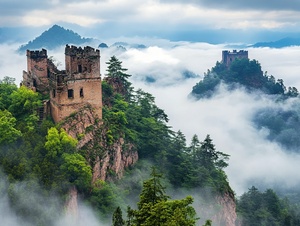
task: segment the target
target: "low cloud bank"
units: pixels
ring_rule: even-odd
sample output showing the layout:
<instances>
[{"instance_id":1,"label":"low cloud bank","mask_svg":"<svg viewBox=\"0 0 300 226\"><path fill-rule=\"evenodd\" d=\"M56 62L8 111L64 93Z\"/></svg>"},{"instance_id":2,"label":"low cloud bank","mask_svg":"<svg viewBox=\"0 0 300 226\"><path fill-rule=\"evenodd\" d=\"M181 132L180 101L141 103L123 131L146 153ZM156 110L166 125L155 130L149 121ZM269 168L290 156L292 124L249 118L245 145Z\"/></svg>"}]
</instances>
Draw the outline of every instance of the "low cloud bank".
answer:
<instances>
[{"instance_id":1,"label":"low cloud bank","mask_svg":"<svg viewBox=\"0 0 300 226\"><path fill-rule=\"evenodd\" d=\"M0 171L0 213L1 225L18 226L50 225L57 226L87 226L85 225L94 226L103 226L108 224L101 223L92 210L87 206L79 202L78 208L78 217L68 213L66 209L62 208L63 203L57 196L45 193L35 181L26 181L18 183L13 183L9 184L4 174Z\"/></svg>"}]
</instances>

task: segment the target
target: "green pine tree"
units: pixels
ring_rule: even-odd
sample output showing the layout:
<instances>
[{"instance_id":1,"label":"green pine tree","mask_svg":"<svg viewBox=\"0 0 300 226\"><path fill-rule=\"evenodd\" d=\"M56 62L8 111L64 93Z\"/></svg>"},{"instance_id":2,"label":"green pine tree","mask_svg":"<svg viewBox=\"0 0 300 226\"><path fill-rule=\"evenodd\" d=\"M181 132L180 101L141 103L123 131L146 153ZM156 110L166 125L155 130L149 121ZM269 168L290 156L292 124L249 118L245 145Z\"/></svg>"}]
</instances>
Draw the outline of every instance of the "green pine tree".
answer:
<instances>
[{"instance_id":1,"label":"green pine tree","mask_svg":"<svg viewBox=\"0 0 300 226\"><path fill-rule=\"evenodd\" d=\"M117 207L117 208L113 214L113 222L112 226L123 226L125 225L125 221L123 219L122 215L122 211L120 207Z\"/></svg>"}]
</instances>

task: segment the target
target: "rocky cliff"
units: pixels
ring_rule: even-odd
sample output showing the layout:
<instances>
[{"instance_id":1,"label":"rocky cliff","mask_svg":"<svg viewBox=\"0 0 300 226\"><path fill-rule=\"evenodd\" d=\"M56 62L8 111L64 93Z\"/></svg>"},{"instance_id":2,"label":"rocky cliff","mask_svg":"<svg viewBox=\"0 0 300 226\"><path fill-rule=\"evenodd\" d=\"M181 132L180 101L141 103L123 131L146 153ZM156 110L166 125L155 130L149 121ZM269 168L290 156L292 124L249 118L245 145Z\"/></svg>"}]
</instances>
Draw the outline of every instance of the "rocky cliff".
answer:
<instances>
[{"instance_id":1,"label":"rocky cliff","mask_svg":"<svg viewBox=\"0 0 300 226\"><path fill-rule=\"evenodd\" d=\"M204 224L204 222L208 219L212 220L212 225L215 226L236 226L237 218L236 209L236 205L234 196L235 195L230 192L226 192L223 194L212 194L208 195L210 197L208 201L207 199L207 193L205 196L206 196L201 202L199 205L201 206L199 211L201 215L200 223Z\"/></svg>"},{"instance_id":2,"label":"rocky cliff","mask_svg":"<svg viewBox=\"0 0 300 226\"><path fill-rule=\"evenodd\" d=\"M227 192L222 195L218 195L216 198L216 201L220 206L221 207L219 212L212 218L212 221L216 223L212 225L229 226L235 226L236 224L237 217L236 210L236 205L234 197L234 195L230 193Z\"/></svg>"},{"instance_id":3,"label":"rocky cliff","mask_svg":"<svg viewBox=\"0 0 300 226\"><path fill-rule=\"evenodd\" d=\"M99 179L102 180L109 180L113 178L121 178L126 167L134 164L138 159L138 155L137 151L132 144L126 143L122 137L115 140L112 144L108 145L105 126L100 118L96 118L92 106L87 105L76 112L72 114L62 122L60 123L61 127L65 129L69 135L75 138L79 141L77 147L80 152L85 156L92 168L93 172L93 182Z\"/></svg>"}]
</instances>

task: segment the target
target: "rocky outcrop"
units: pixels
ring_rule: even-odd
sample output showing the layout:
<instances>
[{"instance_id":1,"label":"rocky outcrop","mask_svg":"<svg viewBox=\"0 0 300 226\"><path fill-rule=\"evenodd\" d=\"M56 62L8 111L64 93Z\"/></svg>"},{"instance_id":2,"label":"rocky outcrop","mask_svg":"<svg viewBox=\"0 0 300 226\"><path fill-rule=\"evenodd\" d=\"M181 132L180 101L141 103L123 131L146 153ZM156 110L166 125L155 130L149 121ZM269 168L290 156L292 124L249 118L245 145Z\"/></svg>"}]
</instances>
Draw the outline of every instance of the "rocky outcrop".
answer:
<instances>
[{"instance_id":1,"label":"rocky outcrop","mask_svg":"<svg viewBox=\"0 0 300 226\"><path fill-rule=\"evenodd\" d=\"M228 192L227 192L222 195L218 195L216 198L217 203L221 206L220 210L212 219L212 221L215 223L212 225L227 226L235 226L236 224L237 217L236 210L236 205L234 197L234 195Z\"/></svg>"},{"instance_id":2,"label":"rocky outcrop","mask_svg":"<svg viewBox=\"0 0 300 226\"><path fill-rule=\"evenodd\" d=\"M207 219L211 220L213 226L236 226L237 219L235 199L233 193L229 192L225 192L224 194L205 194L206 197L201 200L199 212L201 215L200 221L200 225L204 224ZM198 209L197 206L196 209Z\"/></svg>"},{"instance_id":3,"label":"rocky outcrop","mask_svg":"<svg viewBox=\"0 0 300 226\"><path fill-rule=\"evenodd\" d=\"M73 218L73 219L77 219L78 217L78 193L76 188L75 186L71 188L70 188L68 193L66 203L65 202L66 215L67 215Z\"/></svg>"},{"instance_id":4,"label":"rocky outcrop","mask_svg":"<svg viewBox=\"0 0 300 226\"><path fill-rule=\"evenodd\" d=\"M85 107L72 114L61 123L61 127L65 129L68 134L79 141L77 147L79 149L85 153L87 159L93 170L93 182L99 179L105 181L114 178L121 178L126 168L138 161L138 155L137 151L132 144L126 143L123 138L117 139L112 145L108 145L106 141L107 140L106 133L107 130L100 119L94 116L93 108L87 104Z\"/></svg>"},{"instance_id":5,"label":"rocky outcrop","mask_svg":"<svg viewBox=\"0 0 300 226\"><path fill-rule=\"evenodd\" d=\"M138 155L131 144L125 144L123 138L120 138L119 140L112 145L111 149L107 149L110 151L104 155L102 159L98 156L95 163L96 163L94 167L93 168L93 181L94 183L97 179L104 180L109 180L113 178L121 178L123 175L125 169L130 166L137 162L138 158Z\"/></svg>"}]
</instances>

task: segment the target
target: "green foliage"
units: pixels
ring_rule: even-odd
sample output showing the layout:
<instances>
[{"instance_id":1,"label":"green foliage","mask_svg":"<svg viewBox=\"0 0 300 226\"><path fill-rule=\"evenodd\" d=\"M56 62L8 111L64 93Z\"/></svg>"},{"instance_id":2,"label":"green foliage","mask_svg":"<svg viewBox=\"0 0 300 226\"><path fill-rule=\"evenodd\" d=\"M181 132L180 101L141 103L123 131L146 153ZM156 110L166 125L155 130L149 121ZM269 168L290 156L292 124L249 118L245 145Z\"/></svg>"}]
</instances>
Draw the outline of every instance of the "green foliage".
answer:
<instances>
[{"instance_id":1,"label":"green foliage","mask_svg":"<svg viewBox=\"0 0 300 226\"><path fill-rule=\"evenodd\" d=\"M25 115L29 115L34 113L34 112L41 104L38 93L35 92L29 89L24 86L22 86L17 90L15 91L11 94L11 98L12 102L8 109L14 116L20 118Z\"/></svg>"},{"instance_id":2,"label":"green foliage","mask_svg":"<svg viewBox=\"0 0 300 226\"><path fill-rule=\"evenodd\" d=\"M184 187L188 188L199 187L203 188L207 187L211 188L214 192L221 193L228 192L233 193L228 183L226 174L223 170L227 165L228 155L216 150L211 138L208 134L202 143L195 134L192 139L191 145L187 148L185 138L182 132L178 131L174 138L173 143L172 150L167 153L166 160L167 169L171 169L168 174L168 178L175 187Z\"/></svg>"},{"instance_id":3,"label":"green foliage","mask_svg":"<svg viewBox=\"0 0 300 226\"><path fill-rule=\"evenodd\" d=\"M256 187L252 186L247 193L244 193L240 198L237 203L237 211L242 221L242 225L249 226L247 225L255 226L268 225L272 226L281 225L286 225L293 226L299 225L300 221L300 216L296 213L297 207L290 204L285 200L280 199L274 191L268 188L265 192L260 192Z\"/></svg>"},{"instance_id":4,"label":"green foliage","mask_svg":"<svg viewBox=\"0 0 300 226\"><path fill-rule=\"evenodd\" d=\"M117 56L112 56L108 62L105 63L109 66L107 66L107 70L108 74L106 79L108 83L114 87L114 91L121 94L128 100L129 100L131 91L131 84L128 80L128 78L132 76L130 75L125 73L128 69L122 67L122 61L121 61L115 57ZM105 83L104 86L106 95L109 91L109 87L105 86Z\"/></svg>"},{"instance_id":5,"label":"green foliage","mask_svg":"<svg viewBox=\"0 0 300 226\"><path fill-rule=\"evenodd\" d=\"M118 58L117 60L116 56L112 56L108 62L105 63L108 65L107 68L108 76L112 78L119 78L123 80L124 80L130 77L131 75L125 73L128 69L122 67L122 63Z\"/></svg>"},{"instance_id":6,"label":"green foliage","mask_svg":"<svg viewBox=\"0 0 300 226\"><path fill-rule=\"evenodd\" d=\"M16 120L9 111L5 110L4 111L0 110L0 145L2 144L6 144L11 143L17 140L22 135L20 131L15 128L16 122Z\"/></svg>"},{"instance_id":7,"label":"green foliage","mask_svg":"<svg viewBox=\"0 0 300 226\"><path fill-rule=\"evenodd\" d=\"M14 82L16 81L14 80L16 79L5 76L4 79L0 80L0 110L3 110L8 109L12 102L11 95L12 93L18 89Z\"/></svg>"},{"instance_id":8,"label":"green foliage","mask_svg":"<svg viewBox=\"0 0 300 226\"><path fill-rule=\"evenodd\" d=\"M281 95L287 97L294 97L298 96L298 90L294 87L289 87L287 92L282 79L275 80L275 78L271 75L263 74L260 63L255 60L244 59L236 59L231 63L229 67L222 63L217 62L215 66L205 74L203 79L196 84L193 88L192 93L195 96L199 98L206 97L211 97L214 93L218 85L222 82L228 85L231 89L235 88L237 84L241 85L250 91L253 90L259 90L267 94L274 94Z\"/></svg>"},{"instance_id":9,"label":"green foliage","mask_svg":"<svg viewBox=\"0 0 300 226\"><path fill-rule=\"evenodd\" d=\"M87 165L87 162L84 157L77 153L76 153L76 148L77 140L76 140L70 136L61 128L59 132L55 127L51 127L48 131L46 138L45 147L46 152L45 152L40 169L43 176L42 180L45 185L50 188L63 192L69 188L70 186L75 185L81 191L87 190L90 186L92 175L90 166ZM59 185L59 181L63 181L60 186Z\"/></svg>"},{"instance_id":10,"label":"green foliage","mask_svg":"<svg viewBox=\"0 0 300 226\"><path fill-rule=\"evenodd\" d=\"M91 187L92 172L91 168L87 163L86 159L84 157L77 153L72 154L64 153L62 156L63 160L63 164L60 166L60 170L64 173L66 178L71 184L76 186L76 189L77 187L79 191L86 191Z\"/></svg>"},{"instance_id":11,"label":"green foliage","mask_svg":"<svg viewBox=\"0 0 300 226\"><path fill-rule=\"evenodd\" d=\"M121 137L125 138L127 142L134 144L138 151L140 160L147 159L160 166L160 170L166 175L171 184L178 188L181 187L191 188L196 187L210 187L216 192L223 192L227 191L232 192L228 183L226 175L223 170L227 165L228 155L216 150L209 136L201 144L195 134L193 143L190 148L186 144L186 140L183 133L179 131L176 133L171 130L167 124L168 118L164 111L156 106L154 97L140 89L132 92L130 101L128 101L121 95L110 90L109 86L114 91L113 84L110 86L106 82L104 85L111 95L105 97L110 103L103 108L103 117L109 129L107 131L106 136L108 144L112 144L117 139Z\"/></svg>"},{"instance_id":12,"label":"green foliage","mask_svg":"<svg viewBox=\"0 0 300 226\"><path fill-rule=\"evenodd\" d=\"M47 151L48 151L47 156L54 158L57 156L61 156L62 155L62 151L65 153L72 153L76 147L77 141L77 140L68 135L63 129L59 129L61 130L59 131L54 127L53 127L48 130L48 133L46 137L47 141L46 140L45 147Z\"/></svg>"},{"instance_id":13,"label":"green foliage","mask_svg":"<svg viewBox=\"0 0 300 226\"><path fill-rule=\"evenodd\" d=\"M117 207L117 208L114 213L113 216L112 222L113 222L112 226L123 226L125 225L125 221L123 219L122 215L122 211L120 207Z\"/></svg>"},{"instance_id":14,"label":"green foliage","mask_svg":"<svg viewBox=\"0 0 300 226\"><path fill-rule=\"evenodd\" d=\"M110 143L115 140L123 136L124 136L125 132L127 129L127 124L128 124L126 112L128 108L128 104L123 98L121 95L116 95L113 100L112 103L113 103L111 107L110 108L107 106L103 107L103 118L105 122L109 128L107 135L107 140Z\"/></svg>"},{"instance_id":15,"label":"green foliage","mask_svg":"<svg viewBox=\"0 0 300 226\"><path fill-rule=\"evenodd\" d=\"M140 195L140 200L138 203L138 208L142 208L144 204L148 204L149 203L154 204L161 201L166 201L169 197L165 195L165 188L166 187L162 186L161 181L162 175L158 173L157 172L156 168L152 167L151 178L143 182L143 189Z\"/></svg>"},{"instance_id":16,"label":"green foliage","mask_svg":"<svg viewBox=\"0 0 300 226\"><path fill-rule=\"evenodd\" d=\"M10 94L9 99L11 100L7 110L17 119L16 128L17 129L24 133L36 132L38 124L37 108L41 106L41 96L37 93L29 89L24 86L19 87L21 88L15 90Z\"/></svg>"},{"instance_id":17,"label":"green foliage","mask_svg":"<svg viewBox=\"0 0 300 226\"><path fill-rule=\"evenodd\" d=\"M119 205L123 205L122 201L119 196L120 192L114 185L114 184L100 180L99 180L94 183L94 185L91 191L88 196L87 199L92 206L93 207L100 213L101 217L107 219L112 216L112 214L116 209Z\"/></svg>"},{"instance_id":18,"label":"green foliage","mask_svg":"<svg viewBox=\"0 0 300 226\"><path fill-rule=\"evenodd\" d=\"M193 201L193 197L189 196L181 200L170 200L168 196L165 193L165 189L161 183L161 179L162 175L158 173L155 168L152 167L151 178L145 181L144 182L142 191L140 195L140 200L137 205L139 209L133 210L129 207L127 211L128 217L126 224L128 226L136 226L143 225L147 226L158 225L167 225L165 226L174 225L184 225L189 226L196 225L197 218L196 217L196 213L194 209L191 205Z\"/></svg>"}]
</instances>

